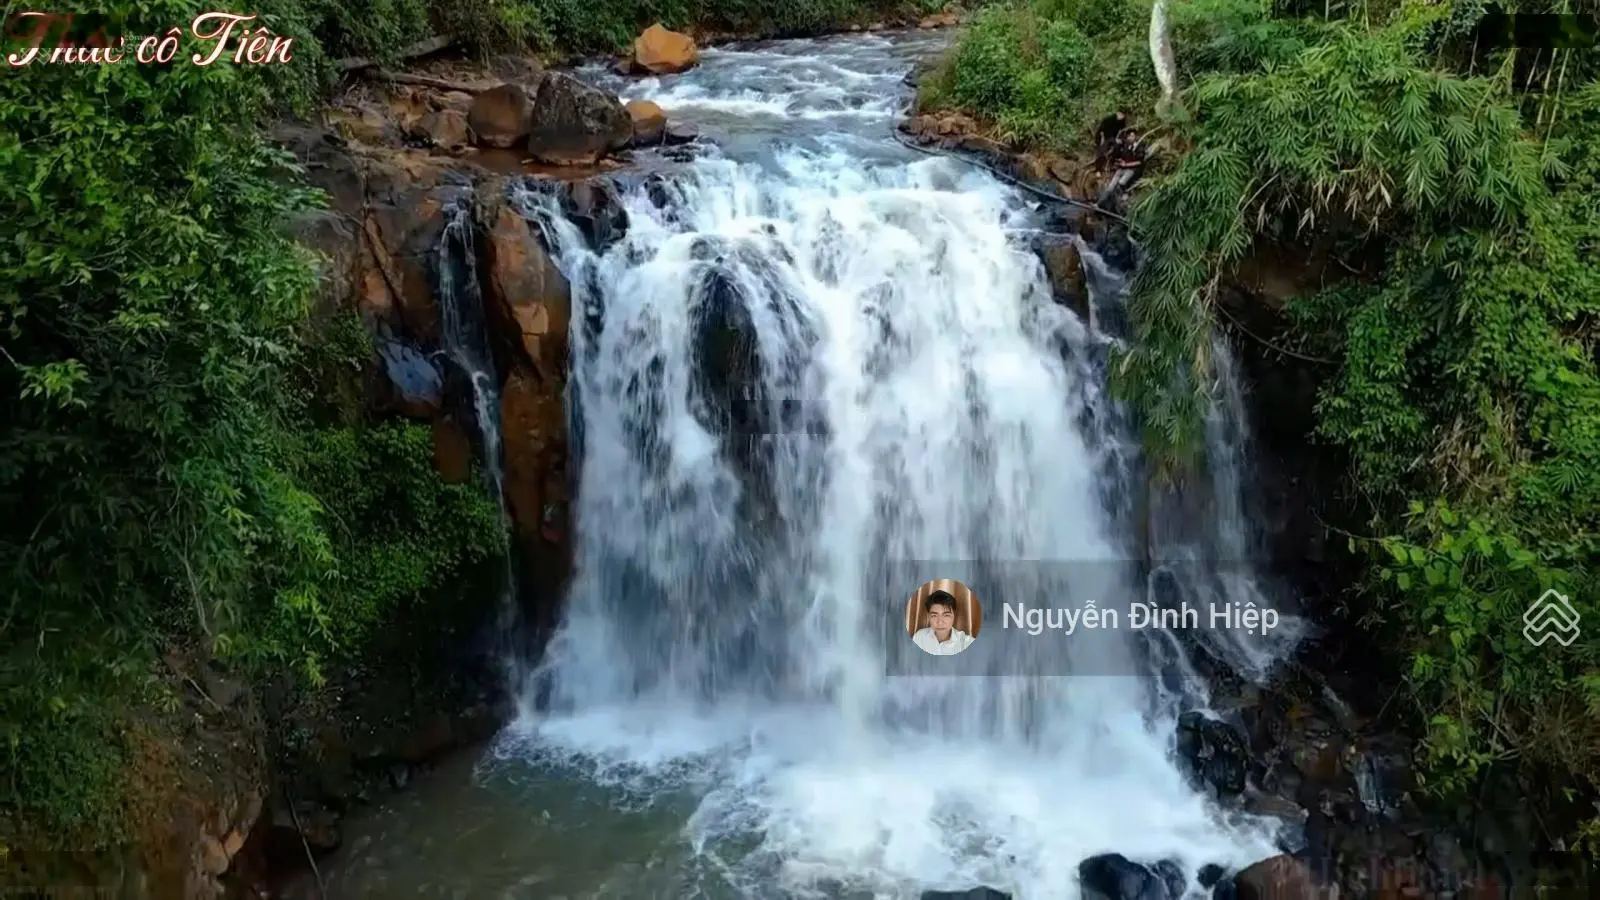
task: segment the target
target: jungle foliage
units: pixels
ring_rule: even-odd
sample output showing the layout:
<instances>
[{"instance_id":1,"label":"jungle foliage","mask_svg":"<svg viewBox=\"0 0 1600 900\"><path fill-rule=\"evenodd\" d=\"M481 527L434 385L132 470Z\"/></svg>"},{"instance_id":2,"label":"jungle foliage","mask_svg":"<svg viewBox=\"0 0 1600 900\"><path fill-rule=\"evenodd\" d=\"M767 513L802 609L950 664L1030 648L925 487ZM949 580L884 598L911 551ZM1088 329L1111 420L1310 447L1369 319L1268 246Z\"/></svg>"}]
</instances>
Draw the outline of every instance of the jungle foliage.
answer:
<instances>
[{"instance_id":1,"label":"jungle foliage","mask_svg":"<svg viewBox=\"0 0 1600 900\"><path fill-rule=\"evenodd\" d=\"M282 223L319 199L297 186L292 161L263 144L258 126L273 97L309 99L314 80L292 66L141 65L129 60L112 66L31 65L10 71L0 86L0 488L0 778L0 835L92 846L122 826L123 727L166 689L160 657L171 648L208 656L239 675L291 667L314 686L327 658L360 651L369 630L406 603L447 595L463 569L501 552L502 538L495 502L474 485L445 485L433 474L431 433L420 425L375 423L329 405L334 381L355 378L371 356L359 323L307 321L313 260L283 232ZM112 33L155 34L206 9L199 1L159 0L128 5L107 23Z\"/></svg>"},{"instance_id":2,"label":"jungle foliage","mask_svg":"<svg viewBox=\"0 0 1600 900\"><path fill-rule=\"evenodd\" d=\"M1600 59L1590 50L1500 47L1475 38L1483 2L1274 3L1263 0L1181 0L1171 10L1184 113L1156 129L1175 154L1135 201L1134 216L1147 256L1128 296L1135 337L1117 362L1117 385L1140 415L1149 452L1171 474L1193 463L1214 377L1210 357L1219 296L1238 263L1292 243L1331 252L1356 274L1286 304L1291 347L1335 364L1323 371L1314 439L1342 449L1371 520L1350 547L1371 554L1371 569L1361 588L1367 623L1403 654L1427 787L1439 795L1461 796L1491 771L1516 773L1573 837L1600 788L1600 644L1590 623L1600 622L1600 115ZM959 47L938 90L1004 124L1019 111L1018 72L1040 63L1028 42L994 40L1001 23L1031 22L1035 33L1069 22L1087 35L1089 4L1042 1L992 10ZM1523 614L1535 600L1560 596L1580 615L1586 637L1536 646L1523 635ZM1129 47L1120 63L1097 58L1087 83L1100 86L1142 54L1148 19L1131 13L1119 20ZM1087 143L1089 123L1128 97L1092 87L1072 130L1043 136L1065 147ZM1572 11L1570 2L1523 3L1520 12ZM959 90L1004 77L1012 89ZM1152 106L1126 107L1149 121Z\"/></svg>"}]
</instances>

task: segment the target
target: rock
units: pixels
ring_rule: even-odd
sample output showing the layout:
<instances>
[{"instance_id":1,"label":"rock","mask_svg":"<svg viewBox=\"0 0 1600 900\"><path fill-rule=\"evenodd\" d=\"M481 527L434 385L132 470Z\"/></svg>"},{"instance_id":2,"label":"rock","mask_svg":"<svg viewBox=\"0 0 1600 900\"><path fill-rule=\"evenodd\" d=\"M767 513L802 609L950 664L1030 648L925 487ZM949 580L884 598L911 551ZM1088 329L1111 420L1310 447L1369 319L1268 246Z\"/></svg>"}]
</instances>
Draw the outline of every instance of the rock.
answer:
<instances>
[{"instance_id":1,"label":"rock","mask_svg":"<svg viewBox=\"0 0 1600 900\"><path fill-rule=\"evenodd\" d=\"M400 132L397 124L375 105L367 103L333 110L332 119L335 128L350 140L369 145L394 146L400 144Z\"/></svg>"},{"instance_id":2,"label":"rock","mask_svg":"<svg viewBox=\"0 0 1600 900\"><path fill-rule=\"evenodd\" d=\"M570 314L570 289L568 283L521 214L503 201L479 211L480 219L489 219L480 230L484 268L485 310L493 330L500 343L525 360L543 380L558 378L564 364L567 327Z\"/></svg>"},{"instance_id":3,"label":"rock","mask_svg":"<svg viewBox=\"0 0 1600 900\"><path fill-rule=\"evenodd\" d=\"M1214 862L1201 867L1197 875L1198 884L1203 888L1210 889L1214 887L1226 877L1228 871Z\"/></svg>"},{"instance_id":4,"label":"rock","mask_svg":"<svg viewBox=\"0 0 1600 900\"><path fill-rule=\"evenodd\" d=\"M418 123L418 130L433 146L449 150L469 145L471 137L467 114L457 109L444 109L425 114Z\"/></svg>"},{"instance_id":5,"label":"rock","mask_svg":"<svg viewBox=\"0 0 1600 900\"><path fill-rule=\"evenodd\" d=\"M593 165L609 152L624 146L633 138L633 119L614 96L563 74L551 73L541 80L533 101L533 123L528 134L527 151L536 161L552 165Z\"/></svg>"},{"instance_id":6,"label":"rock","mask_svg":"<svg viewBox=\"0 0 1600 900\"><path fill-rule=\"evenodd\" d=\"M526 85L535 83L543 74L543 67L537 59L517 54L502 54L494 57L489 61L488 70L495 76L507 82Z\"/></svg>"},{"instance_id":7,"label":"rock","mask_svg":"<svg viewBox=\"0 0 1600 900\"><path fill-rule=\"evenodd\" d=\"M223 842L222 847L230 863L242 848L245 842L245 836L239 830L231 830Z\"/></svg>"},{"instance_id":8,"label":"rock","mask_svg":"<svg viewBox=\"0 0 1600 900\"><path fill-rule=\"evenodd\" d=\"M667 126L666 115L659 105L651 101L637 99L628 102L625 107L632 120L633 126L632 145L641 146L663 143Z\"/></svg>"},{"instance_id":9,"label":"rock","mask_svg":"<svg viewBox=\"0 0 1600 900\"><path fill-rule=\"evenodd\" d=\"M612 67L614 72L619 75L626 76L641 74L643 70L637 67L631 56L617 58Z\"/></svg>"},{"instance_id":10,"label":"rock","mask_svg":"<svg viewBox=\"0 0 1600 900\"><path fill-rule=\"evenodd\" d=\"M665 127L662 138L662 142L667 145L679 145L692 143L700 140L700 134L694 126L682 123L670 123Z\"/></svg>"},{"instance_id":11,"label":"rock","mask_svg":"<svg viewBox=\"0 0 1600 900\"><path fill-rule=\"evenodd\" d=\"M439 372L421 352L408 344L390 339L379 343L380 362L393 394L391 406L403 415L425 419L433 417L441 407L443 382Z\"/></svg>"},{"instance_id":12,"label":"rock","mask_svg":"<svg viewBox=\"0 0 1600 900\"><path fill-rule=\"evenodd\" d=\"M529 134L534 122L533 106L525 89L517 84L505 83L475 95L467 115L467 123L476 144L480 146L501 149L513 147Z\"/></svg>"},{"instance_id":13,"label":"rock","mask_svg":"<svg viewBox=\"0 0 1600 900\"><path fill-rule=\"evenodd\" d=\"M1091 322L1091 312L1088 293L1085 289L1084 276L1078 246L1069 239L1053 239L1045 242L1037 248L1037 253L1044 267L1055 301L1074 310L1086 325Z\"/></svg>"},{"instance_id":14,"label":"rock","mask_svg":"<svg viewBox=\"0 0 1600 900\"><path fill-rule=\"evenodd\" d=\"M1320 889L1305 862L1288 855L1280 855L1254 864L1239 872L1233 879L1233 889L1238 900L1336 900L1339 892L1335 885Z\"/></svg>"},{"instance_id":15,"label":"rock","mask_svg":"<svg viewBox=\"0 0 1600 900\"><path fill-rule=\"evenodd\" d=\"M442 110L455 110L465 113L470 110L475 99L474 95L461 91L451 91L432 95L432 103L435 109Z\"/></svg>"},{"instance_id":16,"label":"rock","mask_svg":"<svg viewBox=\"0 0 1600 900\"><path fill-rule=\"evenodd\" d=\"M541 380L524 364L513 367L502 390L501 408L505 462L505 494L517 535L536 556L545 547L562 543L567 530L566 465L566 421L563 400L564 380L552 381Z\"/></svg>"},{"instance_id":17,"label":"rock","mask_svg":"<svg viewBox=\"0 0 1600 900\"><path fill-rule=\"evenodd\" d=\"M441 416L434 419L432 429L435 467L444 482L451 484L466 483L470 478L473 459L472 445L465 431L450 416Z\"/></svg>"},{"instance_id":18,"label":"rock","mask_svg":"<svg viewBox=\"0 0 1600 900\"><path fill-rule=\"evenodd\" d=\"M1081 889L1086 900L1174 900L1182 895L1182 871L1176 873L1179 880L1178 893L1172 893L1169 878L1147 866L1134 862L1119 854L1102 854L1082 861L1078 868Z\"/></svg>"},{"instance_id":19,"label":"rock","mask_svg":"<svg viewBox=\"0 0 1600 900\"><path fill-rule=\"evenodd\" d=\"M566 185L561 196L561 206L566 217L581 230L591 248L597 251L604 251L625 234L627 226L627 215L613 187L605 181L586 181Z\"/></svg>"},{"instance_id":20,"label":"rock","mask_svg":"<svg viewBox=\"0 0 1600 900\"><path fill-rule=\"evenodd\" d=\"M1011 900L1011 895L989 887L976 887L971 889L958 891L939 891L933 890L923 891L919 900Z\"/></svg>"},{"instance_id":21,"label":"rock","mask_svg":"<svg viewBox=\"0 0 1600 900\"><path fill-rule=\"evenodd\" d=\"M1179 718L1177 738L1179 758L1192 778L1214 788L1219 796L1234 797L1244 791L1251 762L1245 737L1225 722L1208 718L1199 712L1190 711Z\"/></svg>"},{"instance_id":22,"label":"rock","mask_svg":"<svg viewBox=\"0 0 1600 900\"><path fill-rule=\"evenodd\" d=\"M693 39L687 35L669 30L658 23L646 29L633 43L632 60L635 68L657 75L679 73L692 67L698 62L698 53Z\"/></svg>"},{"instance_id":23,"label":"rock","mask_svg":"<svg viewBox=\"0 0 1600 900\"><path fill-rule=\"evenodd\" d=\"M431 716L410 734L403 742L398 751L399 760L409 764L416 765L431 762L443 753L456 745L453 723L449 716L443 713L437 713Z\"/></svg>"},{"instance_id":24,"label":"rock","mask_svg":"<svg viewBox=\"0 0 1600 900\"><path fill-rule=\"evenodd\" d=\"M959 24L959 17L954 11L947 11L928 16L919 21L918 25L919 29L931 29L951 27Z\"/></svg>"}]
</instances>

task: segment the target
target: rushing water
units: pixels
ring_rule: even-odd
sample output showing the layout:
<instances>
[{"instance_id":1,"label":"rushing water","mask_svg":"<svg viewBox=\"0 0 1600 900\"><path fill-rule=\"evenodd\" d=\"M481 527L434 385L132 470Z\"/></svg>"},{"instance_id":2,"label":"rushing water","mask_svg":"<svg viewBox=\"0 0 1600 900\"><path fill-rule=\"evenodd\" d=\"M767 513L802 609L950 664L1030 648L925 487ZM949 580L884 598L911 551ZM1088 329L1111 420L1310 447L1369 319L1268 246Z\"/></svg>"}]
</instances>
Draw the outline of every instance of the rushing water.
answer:
<instances>
[{"instance_id":1,"label":"rushing water","mask_svg":"<svg viewBox=\"0 0 1600 900\"><path fill-rule=\"evenodd\" d=\"M1209 425L1210 473L1184 495L1143 502L1137 448L1104 383L1108 334L1052 303L1040 264L1017 237L1041 226L1025 197L969 166L906 152L891 132L909 93L900 79L934 38L869 36L705 52L703 66L684 76L627 83L590 71L626 97L647 96L718 140L724 151L624 194L626 237L597 251L536 186L512 198L542 226L574 288L572 395L582 427L576 571L563 624L542 665L523 687L524 712L482 761L461 761L352 827L347 850L326 874L329 897L915 897L922 889L994 886L1028 900L1077 897L1076 865L1098 852L1176 862L1191 877L1205 863L1241 866L1274 852L1264 824L1224 814L1187 783L1172 757L1176 714L1208 702L1195 660L1205 654L1246 675L1262 674L1294 636L1287 622L1272 639L1221 628L1184 637L1114 628L1070 637L1002 628L1002 602L1129 611L1134 600L1271 605L1253 572L1240 397L1220 346L1220 403ZM960 658L923 658L898 629L907 596L929 577L963 578L987 609L981 638ZM1096 309L1115 313L1118 276L1089 255Z\"/></svg>"}]
</instances>

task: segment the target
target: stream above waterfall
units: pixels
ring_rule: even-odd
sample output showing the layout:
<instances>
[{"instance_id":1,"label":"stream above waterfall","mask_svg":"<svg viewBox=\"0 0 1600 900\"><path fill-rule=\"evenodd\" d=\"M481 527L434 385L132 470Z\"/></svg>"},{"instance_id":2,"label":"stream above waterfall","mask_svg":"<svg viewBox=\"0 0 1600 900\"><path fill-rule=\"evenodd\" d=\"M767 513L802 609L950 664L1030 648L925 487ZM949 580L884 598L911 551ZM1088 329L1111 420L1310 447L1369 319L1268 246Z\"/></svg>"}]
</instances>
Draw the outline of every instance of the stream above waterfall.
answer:
<instances>
[{"instance_id":1,"label":"stream above waterfall","mask_svg":"<svg viewBox=\"0 0 1600 900\"><path fill-rule=\"evenodd\" d=\"M1248 427L1224 347L1200 499L1142 505L1139 448L1105 381L1109 336L1057 303L1025 235L1050 227L1034 199L965 163L907 151L893 131L912 96L903 76L948 36L914 31L710 48L687 74L627 81L595 66L577 72L626 99L650 99L715 142L715 151L618 190L627 232L597 248L538 184L523 186L511 200L540 227L573 291L571 392L581 449L573 578L560 629L517 691L521 713L481 755L454 760L392 800L348 821L343 848L320 871L328 898L916 898L924 891L992 887L1024 900L1079 897L1078 864L1105 852L1181 872L1178 894L1199 897L1202 866L1237 869L1278 852L1282 823L1222 809L1191 783L1174 757L1179 718L1211 703L1195 653L1257 679L1293 648L1293 617L1269 635L1210 629L1188 640L1111 630L1083 643L1003 632L999 601L984 612L987 668L939 671L884 634L922 580L960 577L982 598L1125 610L1158 594L1163 605L1277 607L1258 575L1249 504ZM1122 281L1085 248L1095 305L1115 305ZM1160 535L1153 562L1140 542Z\"/></svg>"}]
</instances>

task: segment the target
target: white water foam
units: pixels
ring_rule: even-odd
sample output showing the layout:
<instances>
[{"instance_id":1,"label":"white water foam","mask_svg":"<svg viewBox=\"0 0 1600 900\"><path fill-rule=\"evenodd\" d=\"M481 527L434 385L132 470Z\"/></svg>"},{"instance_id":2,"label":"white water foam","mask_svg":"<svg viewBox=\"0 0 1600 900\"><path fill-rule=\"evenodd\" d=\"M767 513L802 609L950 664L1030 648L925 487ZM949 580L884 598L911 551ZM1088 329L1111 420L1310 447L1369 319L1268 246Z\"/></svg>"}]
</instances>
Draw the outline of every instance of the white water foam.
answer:
<instances>
[{"instance_id":1,"label":"white water foam","mask_svg":"<svg viewBox=\"0 0 1600 900\"><path fill-rule=\"evenodd\" d=\"M1147 679L1103 675L1114 660L1060 659L1058 647L1017 662L1014 678L890 678L877 623L905 602L874 587L889 559L1006 560L1014 590L1102 592L1108 605L1135 593L1129 546L1103 500L1124 442L1083 344L1093 338L1050 300L1037 260L1010 240L1020 202L1003 186L940 159L869 170L845 156L783 153L775 171L710 159L670 185L662 208L642 189L626 194L627 238L597 256L547 197L520 198L546 227L575 290L573 383L583 439L576 578L539 687L549 701L519 722L520 748L609 779L698 781L704 796L685 837L751 895L823 896L844 886L886 897L986 884L1034 898L1075 897L1078 862L1109 851L1147 862L1174 858L1191 874L1205 863L1241 866L1274 852L1265 827L1226 819L1186 784L1170 757L1175 710ZM705 321L720 315L754 338L761 394L750 403L779 434L762 442L771 466L752 476L699 376ZM1138 654L1134 636L1092 652Z\"/></svg>"}]
</instances>

